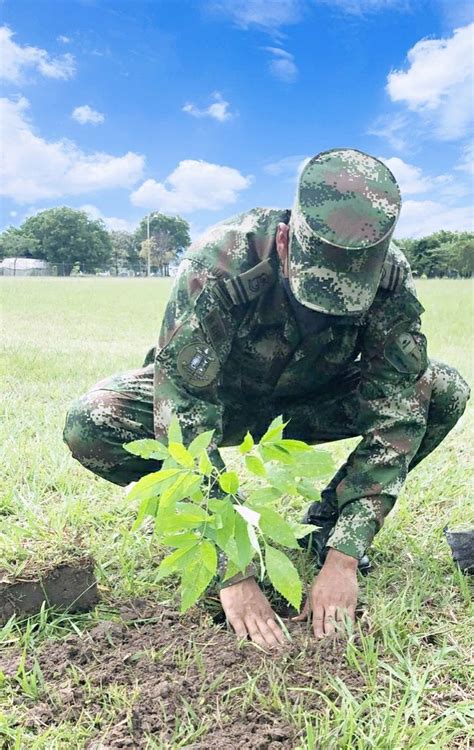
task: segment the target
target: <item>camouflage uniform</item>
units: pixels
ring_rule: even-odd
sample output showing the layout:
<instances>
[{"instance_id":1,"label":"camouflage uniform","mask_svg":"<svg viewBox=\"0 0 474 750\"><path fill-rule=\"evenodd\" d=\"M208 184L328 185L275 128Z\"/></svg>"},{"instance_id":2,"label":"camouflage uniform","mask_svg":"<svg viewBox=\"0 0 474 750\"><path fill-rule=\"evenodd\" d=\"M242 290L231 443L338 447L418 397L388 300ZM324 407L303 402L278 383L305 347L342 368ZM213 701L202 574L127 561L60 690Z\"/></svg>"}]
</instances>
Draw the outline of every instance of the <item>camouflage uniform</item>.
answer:
<instances>
[{"instance_id":1,"label":"camouflage uniform","mask_svg":"<svg viewBox=\"0 0 474 750\"><path fill-rule=\"evenodd\" d=\"M324 154L312 160L302 176L294 210L255 209L218 224L193 245L180 266L165 313L158 345L141 369L104 380L70 408L64 436L76 458L97 474L122 485L158 468L158 463L133 457L122 449L123 442L143 437L164 437L172 414L177 414L187 442L203 430L214 429L213 459L222 464L217 447L235 445L248 429L258 438L273 417L281 413L289 423L285 435L314 443L363 436L361 441L323 493L323 502L310 507L306 519L324 526L327 545L360 559L394 504L408 472L444 439L463 413L470 388L454 368L428 359L419 320L424 307L418 302L407 259L390 239L399 209L398 187L386 168L370 174L374 162L358 164L358 152L351 152L348 164L342 157L344 181L337 171L328 179ZM275 242L278 223L290 224L290 287L282 275ZM355 198L348 201L341 219L338 215L338 196L347 197L348 179ZM320 195L314 193L314 161L318 160ZM318 205L325 206L326 216L318 216ZM370 205L380 211L375 220Z\"/></svg>"}]
</instances>

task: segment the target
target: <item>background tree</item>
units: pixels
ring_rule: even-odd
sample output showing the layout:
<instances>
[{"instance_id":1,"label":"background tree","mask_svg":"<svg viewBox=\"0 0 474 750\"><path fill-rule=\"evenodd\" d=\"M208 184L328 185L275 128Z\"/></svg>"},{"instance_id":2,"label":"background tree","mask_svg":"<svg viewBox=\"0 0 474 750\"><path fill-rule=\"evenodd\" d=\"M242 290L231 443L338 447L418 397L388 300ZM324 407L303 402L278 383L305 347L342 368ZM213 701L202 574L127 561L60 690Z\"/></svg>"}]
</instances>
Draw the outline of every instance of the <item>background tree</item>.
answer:
<instances>
[{"instance_id":1,"label":"background tree","mask_svg":"<svg viewBox=\"0 0 474 750\"><path fill-rule=\"evenodd\" d=\"M147 242L147 217L142 219L135 235L136 240L140 247L140 256L146 264L148 257L149 252L151 268L155 269L162 275L169 276L169 265L178 259L191 243L188 222L179 216L169 216L155 212L149 216L150 243Z\"/></svg>"},{"instance_id":2,"label":"background tree","mask_svg":"<svg viewBox=\"0 0 474 750\"><path fill-rule=\"evenodd\" d=\"M112 252L112 245L110 237L102 221L92 219L84 212L65 207L47 209L29 218L19 227L22 234L35 239L37 243L37 257L43 258L52 264L59 264L59 269L68 276L74 264L79 263L82 272L93 272L104 268L109 260Z\"/></svg>"},{"instance_id":3,"label":"background tree","mask_svg":"<svg viewBox=\"0 0 474 750\"><path fill-rule=\"evenodd\" d=\"M128 270L139 271L140 267L140 260L137 243L133 234L125 231L111 231L110 234L112 249L110 261L111 267L116 274L126 269Z\"/></svg>"},{"instance_id":4,"label":"background tree","mask_svg":"<svg viewBox=\"0 0 474 750\"><path fill-rule=\"evenodd\" d=\"M474 233L468 232L457 232L442 230L418 239L407 239L397 240L397 243L406 254L415 275L425 275L429 278L436 277L470 276L474 271Z\"/></svg>"},{"instance_id":5,"label":"background tree","mask_svg":"<svg viewBox=\"0 0 474 750\"><path fill-rule=\"evenodd\" d=\"M453 264L462 278L463 277L471 277L474 273L474 234L462 233L459 237L450 244L450 250L453 260Z\"/></svg>"},{"instance_id":6,"label":"background tree","mask_svg":"<svg viewBox=\"0 0 474 750\"><path fill-rule=\"evenodd\" d=\"M27 235L18 228L12 227L8 227L0 236L0 259L6 257L31 257L37 258L44 257L39 255L38 241L33 237Z\"/></svg>"}]
</instances>

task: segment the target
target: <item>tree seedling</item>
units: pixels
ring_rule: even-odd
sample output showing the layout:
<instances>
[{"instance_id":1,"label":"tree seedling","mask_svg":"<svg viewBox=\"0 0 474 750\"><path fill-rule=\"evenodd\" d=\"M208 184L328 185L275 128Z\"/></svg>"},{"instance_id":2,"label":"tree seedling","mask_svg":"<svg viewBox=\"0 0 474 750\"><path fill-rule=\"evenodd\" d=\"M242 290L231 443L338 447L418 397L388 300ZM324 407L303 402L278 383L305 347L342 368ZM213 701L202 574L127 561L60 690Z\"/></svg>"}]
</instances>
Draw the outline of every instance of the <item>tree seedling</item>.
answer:
<instances>
[{"instance_id":1,"label":"tree seedling","mask_svg":"<svg viewBox=\"0 0 474 750\"><path fill-rule=\"evenodd\" d=\"M200 597L219 572L224 581L240 572L244 572L250 563L256 563L262 581L266 574L274 587L296 610L300 607L302 595L302 581L296 568L284 549L299 549L298 539L314 531L314 526L286 520L275 507L283 495L313 501L319 500L320 496L314 485L316 480L333 470L331 455L299 440L285 439L283 433L286 425L280 416L274 419L257 444L248 432L238 449L243 457L247 471L258 479L258 486L250 489L246 497L240 491L241 483L236 472L218 469L210 460L208 452L212 450L213 431L203 432L185 447L178 419L173 418L168 431L168 445L152 438L134 441L125 445L126 450L145 459L157 459L163 462L160 469L141 478L127 495L130 501L139 501L138 514L133 528L137 529L146 517L153 516L155 533L161 544L173 550L161 561L158 571L158 580L176 574L179 578L179 589L182 613L188 610Z\"/></svg>"}]
</instances>

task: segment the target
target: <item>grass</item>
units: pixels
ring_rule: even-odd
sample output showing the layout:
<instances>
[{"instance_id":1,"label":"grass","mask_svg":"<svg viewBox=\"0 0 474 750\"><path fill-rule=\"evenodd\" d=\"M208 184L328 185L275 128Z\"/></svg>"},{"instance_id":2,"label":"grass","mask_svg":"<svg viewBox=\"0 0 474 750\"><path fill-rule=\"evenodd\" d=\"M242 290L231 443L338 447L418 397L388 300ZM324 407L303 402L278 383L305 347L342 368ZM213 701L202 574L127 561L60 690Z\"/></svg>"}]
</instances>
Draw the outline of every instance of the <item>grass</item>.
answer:
<instances>
[{"instance_id":1,"label":"grass","mask_svg":"<svg viewBox=\"0 0 474 750\"><path fill-rule=\"evenodd\" d=\"M114 603L132 596L151 596L170 602L174 593L156 580L156 550L146 533L130 531L134 510L126 505L122 490L92 476L71 458L60 437L67 405L99 379L117 371L138 367L155 341L169 288L168 280L116 279L2 279L0 289L6 356L2 379L3 413L0 440L2 483L0 514L0 559L17 573L33 558L39 564L88 551L95 557L103 602L94 613L72 616L46 611L24 623L9 622L0 633L0 648L18 645L30 659L31 670L24 660L15 680L0 679L0 737L8 748L84 750L96 735L98 717L83 712L75 723L65 722L39 732L28 727L26 707L46 690L35 657L43 640L86 630L100 619L114 616ZM277 714L298 727L300 739L296 750L332 749L367 750L470 748L474 740L470 732L474 715L470 678L474 618L469 581L453 568L442 531L445 524L473 523L472 465L473 423L472 407L441 447L410 476L395 510L376 539L372 554L376 567L374 573L362 582L360 598L364 608L362 636L346 645L344 659L360 677L359 688L349 687L337 676L327 676L325 693L301 689L297 706L291 698L299 688L286 682L284 663L248 675L248 680L225 698ZM424 325L432 356L458 367L469 382L473 382L472 332L473 286L468 280L418 281L419 296L425 306ZM207 731L209 717L201 719L190 707L167 748L184 747ZM118 687L104 691L101 723L107 723L132 700ZM352 440L329 447L337 461L344 459ZM324 663L306 664L304 652L300 656L302 668L325 671ZM238 460L231 449L225 453L230 462ZM181 657L199 659L199 653Z\"/></svg>"}]
</instances>

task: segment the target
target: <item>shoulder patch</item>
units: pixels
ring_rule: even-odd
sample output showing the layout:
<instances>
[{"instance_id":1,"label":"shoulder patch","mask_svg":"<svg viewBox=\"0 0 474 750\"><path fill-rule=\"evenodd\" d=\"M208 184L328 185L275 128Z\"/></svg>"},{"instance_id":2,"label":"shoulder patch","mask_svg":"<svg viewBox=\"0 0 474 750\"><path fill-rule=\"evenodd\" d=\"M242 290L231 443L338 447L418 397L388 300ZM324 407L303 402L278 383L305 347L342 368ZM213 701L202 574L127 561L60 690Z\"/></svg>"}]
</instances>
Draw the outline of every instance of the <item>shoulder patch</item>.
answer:
<instances>
[{"instance_id":1,"label":"shoulder patch","mask_svg":"<svg viewBox=\"0 0 474 750\"><path fill-rule=\"evenodd\" d=\"M387 340L384 349L384 357L398 372L405 373L417 373L426 369L427 364L424 349L411 333L395 328Z\"/></svg>"},{"instance_id":2,"label":"shoulder patch","mask_svg":"<svg viewBox=\"0 0 474 750\"><path fill-rule=\"evenodd\" d=\"M179 374L188 385L197 388L206 388L215 380L219 371L220 364L217 356L214 350L210 345L203 341L196 340L184 345L177 355L176 366Z\"/></svg>"},{"instance_id":3,"label":"shoulder patch","mask_svg":"<svg viewBox=\"0 0 474 750\"><path fill-rule=\"evenodd\" d=\"M405 270L403 266L394 262L387 260L384 263L379 284L380 287L389 291L397 291L402 286L405 276Z\"/></svg>"}]
</instances>

